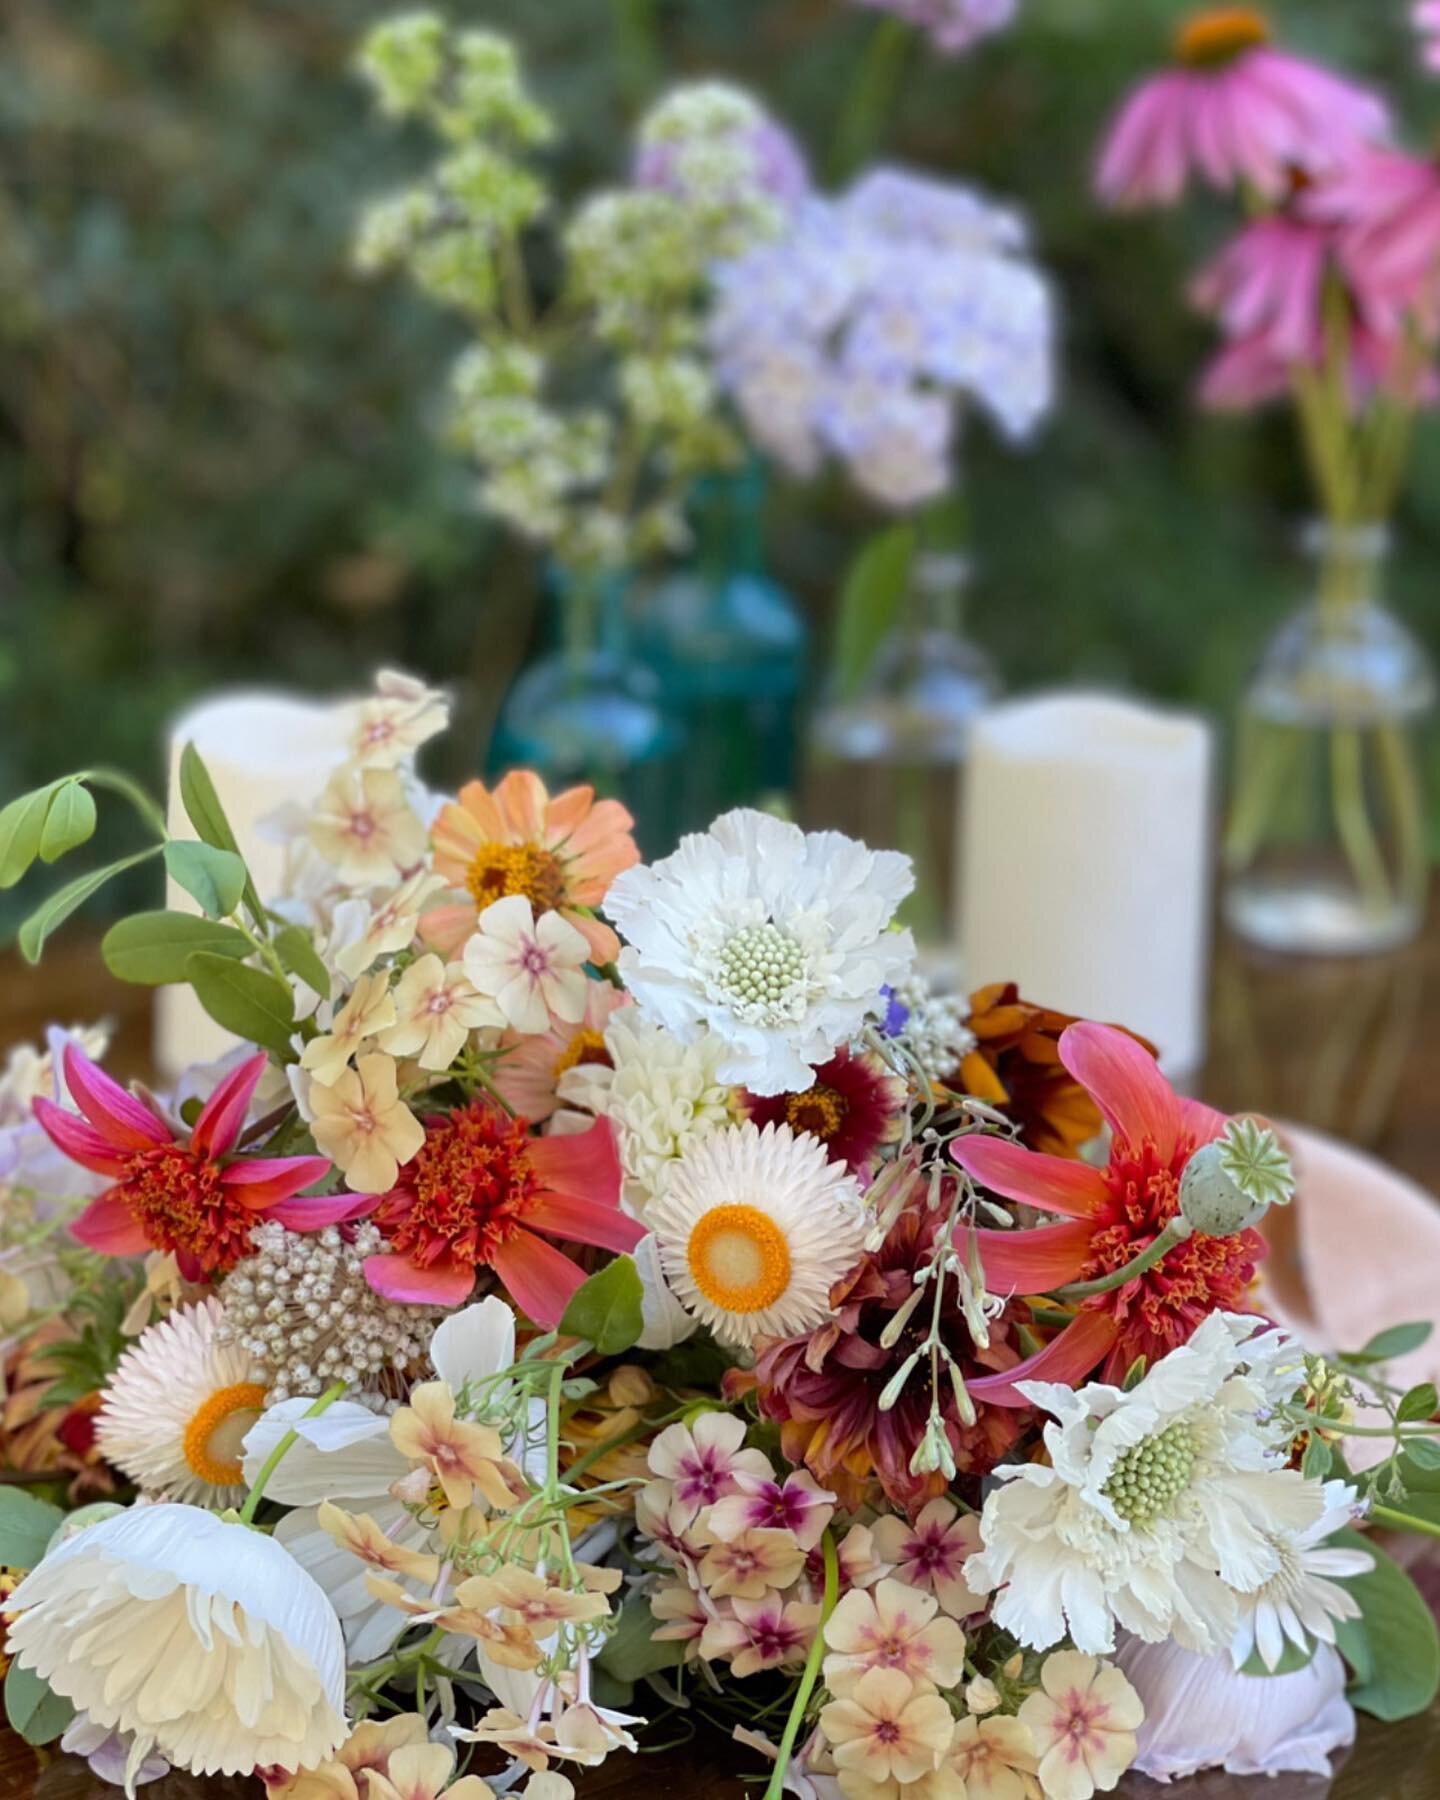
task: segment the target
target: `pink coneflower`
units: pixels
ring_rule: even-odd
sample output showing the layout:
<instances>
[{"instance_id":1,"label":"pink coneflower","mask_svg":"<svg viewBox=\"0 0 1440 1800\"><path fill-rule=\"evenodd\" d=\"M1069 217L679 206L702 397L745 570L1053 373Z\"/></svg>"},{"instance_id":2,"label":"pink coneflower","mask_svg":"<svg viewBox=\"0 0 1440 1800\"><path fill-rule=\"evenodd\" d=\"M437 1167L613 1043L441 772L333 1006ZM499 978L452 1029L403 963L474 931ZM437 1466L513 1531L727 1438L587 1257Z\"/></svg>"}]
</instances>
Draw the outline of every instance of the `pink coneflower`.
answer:
<instances>
[{"instance_id":1,"label":"pink coneflower","mask_svg":"<svg viewBox=\"0 0 1440 1800\"><path fill-rule=\"evenodd\" d=\"M1193 174L1224 192L1244 183L1273 199L1285 194L1296 171L1318 176L1344 163L1358 145L1383 139L1390 129L1387 110L1380 98L1315 64L1272 47L1264 15L1248 7L1226 7L1201 13L1182 28L1175 46L1179 66L1144 82L1124 105L1103 148L1096 181L1101 198L1118 207L1174 203Z\"/></svg>"},{"instance_id":2,"label":"pink coneflower","mask_svg":"<svg viewBox=\"0 0 1440 1800\"><path fill-rule=\"evenodd\" d=\"M633 1250L644 1230L619 1210L621 1170L608 1120L580 1134L530 1138L524 1123L482 1099L468 1105L425 1121L425 1142L416 1156L401 1169L394 1189L372 1201L374 1219L392 1245L392 1252L366 1258L365 1275L374 1290L392 1300L458 1306L470 1295L479 1272L491 1269L512 1297L535 1323L553 1329L584 1276L580 1266L546 1240L551 1237L623 1252Z\"/></svg>"},{"instance_id":3,"label":"pink coneflower","mask_svg":"<svg viewBox=\"0 0 1440 1800\"><path fill-rule=\"evenodd\" d=\"M606 981L588 981L584 1011L578 1022L555 1021L548 1030L535 1035L508 1031L500 1041L504 1054L494 1067L493 1082L509 1107L535 1124L550 1118L557 1106L557 1082L568 1070L583 1064L614 1065L605 1041L606 1026L613 1012L632 1003L629 995Z\"/></svg>"},{"instance_id":4,"label":"pink coneflower","mask_svg":"<svg viewBox=\"0 0 1440 1800\"><path fill-rule=\"evenodd\" d=\"M1066 1218L1066 1223L1026 1230L975 1232L988 1287L995 1293L1037 1294L1119 1270L1153 1242L1177 1213L1181 1176L1194 1151L1222 1134L1228 1120L1208 1107L1176 1095L1148 1052L1122 1031L1088 1022L1069 1027L1060 1040L1060 1057L1096 1100L1114 1135L1105 1169L1029 1151L1015 1142L976 1136L956 1141L954 1159L990 1191ZM1084 1300L1075 1319L1045 1348L1015 1368L967 1381L972 1397L996 1406L1027 1406L1015 1384L1034 1379L1079 1386L1103 1365L1102 1380L1118 1382L1141 1356L1154 1362L1188 1339L1203 1320L1215 1310L1241 1311L1266 1243L1254 1230L1222 1238L1195 1233L1165 1254L1155 1266L1120 1287Z\"/></svg>"},{"instance_id":5,"label":"pink coneflower","mask_svg":"<svg viewBox=\"0 0 1440 1800\"><path fill-rule=\"evenodd\" d=\"M268 1061L260 1052L225 1077L200 1112L187 1138L177 1139L171 1126L153 1109L121 1087L71 1043L64 1052L65 1079L82 1119L41 1097L34 1102L35 1116L55 1144L73 1161L114 1181L70 1226L82 1243L106 1255L129 1256L155 1249L173 1253L183 1277L196 1282L225 1273L248 1252L251 1228L266 1218L297 1228L310 1229L342 1220L356 1208L352 1193L297 1201L300 1191L330 1173L331 1163L323 1156L260 1158L233 1155L255 1089Z\"/></svg>"},{"instance_id":6,"label":"pink coneflower","mask_svg":"<svg viewBox=\"0 0 1440 1800\"><path fill-rule=\"evenodd\" d=\"M861 1178L869 1175L882 1148L899 1136L906 1100L906 1086L876 1055L843 1047L815 1072L814 1084L804 1091L762 1097L744 1090L741 1102L745 1115L758 1126L787 1124L797 1133L807 1133L823 1142L828 1158Z\"/></svg>"},{"instance_id":7,"label":"pink coneflower","mask_svg":"<svg viewBox=\"0 0 1440 1800\"><path fill-rule=\"evenodd\" d=\"M1418 316L1424 329L1434 332L1440 319L1440 162L1390 150L1366 149L1328 180L1300 197L1306 216L1335 229L1338 260L1349 282L1366 293L1369 313L1388 332L1399 335L1408 317Z\"/></svg>"},{"instance_id":8,"label":"pink coneflower","mask_svg":"<svg viewBox=\"0 0 1440 1800\"><path fill-rule=\"evenodd\" d=\"M1426 66L1433 70L1440 71L1440 0L1417 0L1412 15L1415 26L1422 36L1422 57Z\"/></svg>"}]
</instances>

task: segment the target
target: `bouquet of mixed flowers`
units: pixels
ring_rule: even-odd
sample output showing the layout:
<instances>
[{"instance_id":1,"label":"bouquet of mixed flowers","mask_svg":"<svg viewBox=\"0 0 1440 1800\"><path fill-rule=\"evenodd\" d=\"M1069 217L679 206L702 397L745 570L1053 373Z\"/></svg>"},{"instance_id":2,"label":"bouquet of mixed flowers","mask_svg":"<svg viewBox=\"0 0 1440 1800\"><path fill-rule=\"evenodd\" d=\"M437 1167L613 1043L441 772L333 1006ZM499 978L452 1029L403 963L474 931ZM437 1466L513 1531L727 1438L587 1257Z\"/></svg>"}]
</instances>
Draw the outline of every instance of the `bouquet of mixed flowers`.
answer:
<instances>
[{"instance_id":1,"label":"bouquet of mixed flowers","mask_svg":"<svg viewBox=\"0 0 1440 1800\"><path fill-rule=\"evenodd\" d=\"M165 1768L253 1773L274 1796L473 1800L524 1779L530 1800L560 1800L575 1772L708 1722L731 1730L769 1769L769 1795L1080 1800L1140 1769L1317 1767L1353 1733L1352 1701L1392 1719L1431 1703L1440 1666L1433 1620L1409 1578L1360 1525L1437 1531L1436 1390L1388 1384L1385 1363L1417 1339L1404 1327L1328 1362L1267 1321L1256 1298L1264 1213L1293 1196L1291 1164L1273 1129L1175 1096L1143 1041L988 987L965 1001L928 991L892 918L911 881L904 857L743 810L643 867L623 807L581 788L552 796L527 772L441 800L418 782L415 752L447 723L444 697L391 675L350 713L352 754L321 793L269 825L289 842L284 892L258 895L207 771L191 746L178 785L194 838L174 837L147 796L103 770L55 781L0 812L0 882L10 885L90 839L98 790L119 790L167 867L199 908L127 917L104 940L109 969L129 982L187 982L238 1048L160 1095L102 1072L101 1033L70 1031L12 1059L3 1084L6 1460L21 1477L0 1489L8 1718L32 1742L58 1738L130 1788ZM62 887L20 931L27 956L110 872Z\"/></svg>"}]
</instances>

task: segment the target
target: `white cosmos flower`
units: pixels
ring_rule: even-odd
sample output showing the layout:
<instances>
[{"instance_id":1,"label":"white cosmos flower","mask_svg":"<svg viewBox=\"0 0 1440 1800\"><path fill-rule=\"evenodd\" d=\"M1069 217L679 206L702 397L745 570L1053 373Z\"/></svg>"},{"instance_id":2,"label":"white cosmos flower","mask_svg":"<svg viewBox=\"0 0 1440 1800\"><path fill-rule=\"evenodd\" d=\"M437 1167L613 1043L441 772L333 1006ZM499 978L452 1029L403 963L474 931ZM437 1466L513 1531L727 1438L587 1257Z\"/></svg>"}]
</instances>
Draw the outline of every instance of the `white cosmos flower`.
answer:
<instances>
[{"instance_id":1,"label":"white cosmos flower","mask_svg":"<svg viewBox=\"0 0 1440 1800\"><path fill-rule=\"evenodd\" d=\"M322 1591L274 1539L196 1507L167 1503L128 1510L80 1532L48 1554L10 1598L9 1648L23 1666L34 1670L100 1729L133 1734L130 1756L137 1768L153 1751L196 1774L248 1773L260 1766L309 1767L325 1761L345 1738L345 1649L338 1619Z\"/></svg>"},{"instance_id":2,"label":"white cosmos flower","mask_svg":"<svg viewBox=\"0 0 1440 1800\"><path fill-rule=\"evenodd\" d=\"M994 1619L1029 1647L1044 1650L1068 1634L1082 1651L1111 1652L1117 1623L1149 1642L1172 1636L1185 1647L1210 1654L1228 1645L1237 1624L1237 1595L1259 1591L1285 1565L1279 1548L1320 1522L1330 1502L1321 1484L1285 1468L1272 1409L1292 1383L1272 1332L1257 1336L1259 1321L1214 1313L1185 1345L1170 1352L1129 1392L1097 1383L1076 1391L1057 1384L1021 1383L1025 1396L1055 1416L1043 1434L1052 1465L1003 1466L981 1516L982 1550L966 1564L966 1579L980 1592L998 1590Z\"/></svg>"},{"instance_id":3,"label":"white cosmos flower","mask_svg":"<svg viewBox=\"0 0 1440 1800\"><path fill-rule=\"evenodd\" d=\"M665 1196L648 1209L664 1274L678 1302L725 1342L748 1348L758 1336L790 1336L810 1329L826 1316L830 1287L860 1259L866 1220L855 1180L830 1160L819 1141L783 1125L746 1124L724 1128L692 1146L676 1164Z\"/></svg>"},{"instance_id":4,"label":"white cosmos flower","mask_svg":"<svg viewBox=\"0 0 1440 1800\"><path fill-rule=\"evenodd\" d=\"M266 1386L263 1370L239 1344L217 1342L217 1330L225 1315L217 1298L209 1297L148 1327L122 1358L106 1383L97 1420L97 1444L107 1461L124 1471L147 1494L223 1508L238 1504L245 1492L241 1463L241 1444L264 1405Z\"/></svg>"},{"instance_id":5,"label":"white cosmos flower","mask_svg":"<svg viewBox=\"0 0 1440 1800\"><path fill-rule=\"evenodd\" d=\"M708 1028L726 1047L717 1076L764 1094L803 1090L838 1045L858 1034L867 1017L881 1008L880 988L905 980L915 952L909 932L889 930L896 909L914 886L911 862L896 852L876 852L835 832L806 834L794 825L744 808L720 816L707 833L687 835L668 859L621 872L606 894L606 911L628 941L618 965L638 1006L689 1043Z\"/></svg>"},{"instance_id":6,"label":"white cosmos flower","mask_svg":"<svg viewBox=\"0 0 1440 1800\"><path fill-rule=\"evenodd\" d=\"M1356 1491L1339 1480L1324 1484L1325 1511L1299 1534L1271 1538L1279 1566L1262 1586L1240 1597L1238 1622L1230 1650L1237 1668L1243 1667L1257 1650L1265 1667L1273 1672L1283 1656L1287 1641L1304 1653L1315 1643L1335 1644L1335 1621L1359 1618L1361 1609L1353 1595L1330 1578L1365 1574L1375 1567L1375 1558L1367 1551L1326 1546L1329 1537L1355 1520Z\"/></svg>"}]
</instances>

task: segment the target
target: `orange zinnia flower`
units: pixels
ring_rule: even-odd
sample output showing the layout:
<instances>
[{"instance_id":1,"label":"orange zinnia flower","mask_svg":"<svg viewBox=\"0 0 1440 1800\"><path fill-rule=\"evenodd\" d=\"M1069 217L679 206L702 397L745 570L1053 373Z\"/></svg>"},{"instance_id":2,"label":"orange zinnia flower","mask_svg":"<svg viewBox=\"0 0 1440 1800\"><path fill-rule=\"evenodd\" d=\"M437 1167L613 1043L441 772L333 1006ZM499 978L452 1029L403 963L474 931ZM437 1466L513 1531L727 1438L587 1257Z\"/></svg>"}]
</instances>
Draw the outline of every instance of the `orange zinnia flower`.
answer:
<instances>
[{"instance_id":1,"label":"orange zinnia flower","mask_svg":"<svg viewBox=\"0 0 1440 1800\"><path fill-rule=\"evenodd\" d=\"M444 955L451 956L474 930L479 913L497 899L516 894L529 898L536 916L556 910L587 938L594 963L600 966L615 960L620 946L614 931L594 916L615 876L640 861L629 811L615 799L596 800L591 786L576 786L551 798L539 777L531 771L512 771L492 791L478 780L465 785L455 802L444 807L433 829L436 872L469 899L426 911L421 921L421 937Z\"/></svg>"}]
</instances>

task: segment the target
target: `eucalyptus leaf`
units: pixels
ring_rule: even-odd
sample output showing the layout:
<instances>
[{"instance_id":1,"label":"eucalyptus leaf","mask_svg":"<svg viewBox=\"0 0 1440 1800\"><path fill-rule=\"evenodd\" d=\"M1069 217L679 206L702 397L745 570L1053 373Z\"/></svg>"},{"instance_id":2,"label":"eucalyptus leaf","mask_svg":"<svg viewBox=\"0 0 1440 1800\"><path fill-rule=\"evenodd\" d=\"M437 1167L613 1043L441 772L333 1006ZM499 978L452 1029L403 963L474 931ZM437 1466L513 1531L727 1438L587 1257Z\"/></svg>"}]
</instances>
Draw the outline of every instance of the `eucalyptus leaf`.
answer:
<instances>
[{"instance_id":1,"label":"eucalyptus leaf","mask_svg":"<svg viewBox=\"0 0 1440 1800\"><path fill-rule=\"evenodd\" d=\"M29 1571L40 1561L54 1533L65 1517L61 1508L13 1486L0 1486L0 1566Z\"/></svg>"},{"instance_id":2,"label":"eucalyptus leaf","mask_svg":"<svg viewBox=\"0 0 1440 1800\"><path fill-rule=\"evenodd\" d=\"M1412 1322L1388 1328L1373 1336L1360 1351L1350 1354L1349 1360L1369 1362L1389 1361L1408 1354L1423 1346L1432 1335L1433 1325L1429 1322Z\"/></svg>"},{"instance_id":3,"label":"eucalyptus leaf","mask_svg":"<svg viewBox=\"0 0 1440 1800\"><path fill-rule=\"evenodd\" d=\"M1257 1647L1239 1672L1247 1676L1261 1678L1271 1678L1295 1673L1308 1667L1316 1654L1317 1644L1310 1640L1303 1651L1287 1639L1284 1644L1281 1656L1275 1668L1271 1669L1266 1666Z\"/></svg>"},{"instance_id":4,"label":"eucalyptus leaf","mask_svg":"<svg viewBox=\"0 0 1440 1800\"><path fill-rule=\"evenodd\" d=\"M913 524L898 524L868 539L849 569L842 588L835 636L834 689L842 700L855 694L884 638L900 616L918 544L918 534Z\"/></svg>"},{"instance_id":5,"label":"eucalyptus leaf","mask_svg":"<svg viewBox=\"0 0 1440 1800\"><path fill-rule=\"evenodd\" d=\"M55 1693L35 1671L13 1662L5 1679L5 1711L10 1725L28 1743L35 1745L48 1744L61 1736L75 1717L75 1711L70 1701Z\"/></svg>"},{"instance_id":6,"label":"eucalyptus leaf","mask_svg":"<svg viewBox=\"0 0 1440 1800\"><path fill-rule=\"evenodd\" d=\"M238 854L206 843L187 840L170 840L164 847L165 862L170 875L201 907L211 919L226 918L235 911L246 885L247 875L245 864Z\"/></svg>"},{"instance_id":7,"label":"eucalyptus leaf","mask_svg":"<svg viewBox=\"0 0 1440 1800\"><path fill-rule=\"evenodd\" d=\"M1361 1606L1361 1618L1337 1624L1337 1645L1357 1675L1348 1695L1354 1707L1386 1721L1398 1721L1427 1711L1440 1689L1440 1637L1433 1614L1411 1578L1369 1537L1347 1529L1330 1540L1336 1547L1363 1549L1372 1555L1376 1566L1367 1574L1346 1578L1343 1584Z\"/></svg>"},{"instance_id":8,"label":"eucalyptus leaf","mask_svg":"<svg viewBox=\"0 0 1440 1800\"><path fill-rule=\"evenodd\" d=\"M1416 1468L1427 1473L1440 1472L1440 1442L1433 1438L1413 1437L1407 1441L1406 1455ZM1412 1505L1408 1510L1414 1510Z\"/></svg>"},{"instance_id":9,"label":"eucalyptus leaf","mask_svg":"<svg viewBox=\"0 0 1440 1800\"><path fill-rule=\"evenodd\" d=\"M601 1355L614 1355L635 1346L644 1328L642 1302L643 1286L633 1258L622 1254L589 1278L574 1292L558 1326L562 1334L588 1340Z\"/></svg>"},{"instance_id":10,"label":"eucalyptus leaf","mask_svg":"<svg viewBox=\"0 0 1440 1800\"><path fill-rule=\"evenodd\" d=\"M106 966L118 979L134 984L153 986L189 981L188 959L199 950L241 961L253 950L249 940L232 926L190 913L160 910L137 914L117 922L105 935L101 947Z\"/></svg>"},{"instance_id":11,"label":"eucalyptus leaf","mask_svg":"<svg viewBox=\"0 0 1440 1800\"><path fill-rule=\"evenodd\" d=\"M53 795L44 819L38 848L40 859L47 864L89 840L96 828L97 810L94 798L79 779L63 782Z\"/></svg>"},{"instance_id":12,"label":"eucalyptus leaf","mask_svg":"<svg viewBox=\"0 0 1440 1800\"><path fill-rule=\"evenodd\" d=\"M0 810L0 889L8 889L17 884L29 870L39 853L44 826L52 796L62 783L52 782L16 798Z\"/></svg>"},{"instance_id":13,"label":"eucalyptus leaf","mask_svg":"<svg viewBox=\"0 0 1440 1800\"><path fill-rule=\"evenodd\" d=\"M242 1039L255 1043L285 1060L295 1060L290 1040L294 1025L293 993L287 984L272 974L211 951L193 952L187 960L186 975L206 1012L220 1025Z\"/></svg>"},{"instance_id":14,"label":"eucalyptus leaf","mask_svg":"<svg viewBox=\"0 0 1440 1800\"><path fill-rule=\"evenodd\" d=\"M1396 1412L1397 1421L1402 1423L1422 1421L1431 1419L1440 1405L1440 1396L1434 1383L1426 1382L1417 1385L1408 1390L1399 1401Z\"/></svg>"},{"instance_id":15,"label":"eucalyptus leaf","mask_svg":"<svg viewBox=\"0 0 1440 1800\"><path fill-rule=\"evenodd\" d=\"M157 844L78 878L67 884L49 897L20 926L18 942L24 958L32 964L39 962L47 938L94 894L116 875L158 854L161 846Z\"/></svg>"}]
</instances>

